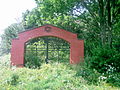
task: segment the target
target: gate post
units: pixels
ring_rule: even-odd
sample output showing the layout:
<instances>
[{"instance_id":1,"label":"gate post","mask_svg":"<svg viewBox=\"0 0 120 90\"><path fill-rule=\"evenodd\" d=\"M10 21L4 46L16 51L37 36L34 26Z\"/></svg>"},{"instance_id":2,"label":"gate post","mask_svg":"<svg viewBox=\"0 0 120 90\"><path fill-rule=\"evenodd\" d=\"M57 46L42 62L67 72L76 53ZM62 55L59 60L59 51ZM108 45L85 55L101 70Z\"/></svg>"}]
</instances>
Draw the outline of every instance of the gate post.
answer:
<instances>
[{"instance_id":1,"label":"gate post","mask_svg":"<svg viewBox=\"0 0 120 90\"><path fill-rule=\"evenodd\" d=\"M83 62L84 56L84 41L82 40L73 40L71 44L70 42L70 64L78 64L79 62Z\"/></svg>"},{"instance_id":2,"label":"gate post","mask_svg":"<svg viewBox=\"0 0 120 90\"><path fill-rule=\"evenodd\" d=\"M24 65L24 43L22 42L18 39L13 39L12 42L11 55L11 65L19 67L23 67Z\"/></svg>"}]
</instances>

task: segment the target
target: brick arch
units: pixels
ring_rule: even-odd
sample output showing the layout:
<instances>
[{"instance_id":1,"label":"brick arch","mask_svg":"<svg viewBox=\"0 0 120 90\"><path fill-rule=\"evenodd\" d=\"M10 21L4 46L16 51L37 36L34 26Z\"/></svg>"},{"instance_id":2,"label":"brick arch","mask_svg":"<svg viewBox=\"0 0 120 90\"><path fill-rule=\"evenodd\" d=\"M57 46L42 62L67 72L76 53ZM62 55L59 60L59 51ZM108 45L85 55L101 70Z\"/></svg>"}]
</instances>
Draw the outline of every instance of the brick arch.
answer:
<instances>
[{"instance_id":1,"label":"brick arch","mask_svg":"<svg viewBox=\"0 0 120 90\"><path fill-rule=\"evenodd\" d=\"M12 40L11 56L11 64L14 65L22 67L24 66L24 53L25 43L30 40L34 38L46 36L50 36L60 38L66 41L70 44L70 63L72 64L76 64L83 61L84 53L84 44L83 40L79 40L77 39L77 35L73 33L67 31L51 25L45 25L34 29L25 31L18 34L18 38Z\"/></svg>"}]
</instances>

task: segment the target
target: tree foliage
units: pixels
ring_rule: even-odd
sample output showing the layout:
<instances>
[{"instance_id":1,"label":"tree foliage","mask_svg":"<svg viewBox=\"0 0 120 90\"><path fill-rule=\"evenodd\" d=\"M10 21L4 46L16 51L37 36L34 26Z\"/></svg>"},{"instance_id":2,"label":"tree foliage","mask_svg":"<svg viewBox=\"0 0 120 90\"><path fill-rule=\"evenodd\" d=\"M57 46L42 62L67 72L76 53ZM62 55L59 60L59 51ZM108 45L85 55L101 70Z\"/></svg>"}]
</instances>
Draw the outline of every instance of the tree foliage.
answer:
<instances>
[{"instance_id":1,"label":"tree foliage","mask_svg":"<svg viewBox=\"0 0 120 90\"><path fill-rule=\"evenodd\" d=\"M119 12L118 12L120 8L118 7L120 3L119 0L114 1L112 0L72 0L44 0L46 1L40 0L35 0L37 5L37 7L33 9L30 13L26 13L28 14L27 16L25 12L25 16L22 18L26 18L23 21L26 28L30 28L42 25L47 23L48 24L53 24L57 26L75 33L77 33L80 38L88 39L88 38L90 39L86 41L96 43L99 45L105 46L107 43L111 48L113 44L113 42L116 37L113 36L116 31L115 28L120 27L119 26ZM117 23L117 27L116 26ZM117 38L119 38L118 36Z\"/></svg>"},{"instance_id":2,"label":"tree foliage","mask_svg":"<svg viewBox=\"0 0 120 90\"><path fill-rule=\"evenodd\" d=\"M1 40L2 38L1 43L1 48L0 46L1 53L0 54L7 53L11 52L10 51L11 45L11 41L13 38L17 38L17 36L19 32L24 30L24 28L21 23L16 23L12 24L5 29L4 34L1 35Z\"/></svg>"}]
</instances>

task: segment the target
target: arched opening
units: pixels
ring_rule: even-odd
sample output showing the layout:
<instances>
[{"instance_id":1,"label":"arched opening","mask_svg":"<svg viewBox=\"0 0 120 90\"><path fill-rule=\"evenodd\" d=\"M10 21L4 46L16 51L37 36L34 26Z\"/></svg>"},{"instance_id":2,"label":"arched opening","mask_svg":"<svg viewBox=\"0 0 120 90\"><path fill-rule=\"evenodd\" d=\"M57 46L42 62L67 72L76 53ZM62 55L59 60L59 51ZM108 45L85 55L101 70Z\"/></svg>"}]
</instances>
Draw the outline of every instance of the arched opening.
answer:
<instances>
[{"instance_id":1,"label":"arched opening","mask_svg":"<svg viewBox=\"0 0 120 90\"><path fill-rule=\"evenodd\" d=\"M84 54L84 41L82 40L78 40L77 35L77 34L72 33L65 30L52 25L43 25L45 26L41 26L37 28L25 31L18 34L18 38L12 40L11 56L11 65L15 65L19 67L23 67L24 65L25 59L24 61L25 46L26 42L32 39L39 37L51 36L60 38L64 40L65 40L70 43L70 53L69 62L72 64L78 64L79 62L83 62ZM31 56L33 56L32 54Z\"/></svg>"},{"instance_id":2,"label":"arched opening","mask_svg":"<svg viewBox=\"0 0 120 90\"><path fill-rule=\"evenodd\" d=\"M56 37L48 36L43 36L45 37L40 37L32 39L25 43L25 50L24 61L24 65L28 67L38 67L43 63L51 63L56 62L60 63L62 62L66 63L64 62L68 63L69 62L70 50L70 46L68 42L62 39Z\"/></svg>"}]
</instances>

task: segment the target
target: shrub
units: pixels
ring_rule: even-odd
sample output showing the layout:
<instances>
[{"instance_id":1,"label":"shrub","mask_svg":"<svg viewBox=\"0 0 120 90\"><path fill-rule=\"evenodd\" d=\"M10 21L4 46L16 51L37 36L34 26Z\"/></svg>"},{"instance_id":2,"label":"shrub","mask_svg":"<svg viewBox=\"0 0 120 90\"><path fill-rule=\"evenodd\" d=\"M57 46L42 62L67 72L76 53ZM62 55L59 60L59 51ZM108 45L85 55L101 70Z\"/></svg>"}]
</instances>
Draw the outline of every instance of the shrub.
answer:
<instances>
[{"instance_id":1,"label":"shrub","mask_svg":"<svg viewBox=\"0 0 120 90\"><path fill-rule=\"evenodd\" d=\"M114 86L120 86L120 80L119 76L120 78L120 72L119 74L120 70L120 60L119 62L120 58L120 54L116 49L112 48L113 49L108 48L104 47L106 48L99 48L101 47L94 49L92 52L92 57L89 58L89 64L87 61L89 67L90 65L90 68L95 69L99 72L100 72L102 77L106 79L103 80L110 84Z\"/></svg>"},{"instance_id":2,"label":"shrub","mask_svg":"<svg viewBox=\"0 0 120 90\"><path fill-rule=\"evenodd\" d=\"M115 73L117 74L113 74L109 75L106 81L108 81L106 82L111 84L111 86L115 86L120 87L120 73Z\"/></svg>"},{"instance_id":3,"label":"shrub","mask_svg":"<svg viewBox=\"0 0 120 90\"><path fill-rule=\"evenodd\" d=\"M25 56L25 66L29 68L37 68L41 66L41 62L39 57L34 54L36 53L32 52L28 52L30 53L26 53Z\"/></svg>"},{"instance_id":4,"label":"shrub","mask_svg":"<svg viewBox=\"0 0 120 90\"><path fill-rule=\"evenodd\" d=\"M106 48L97 48L92 51L92 56L90 60L90 67L96 69L98 72L103 73L108 73L119 72L120 70L120 61L119 63L120 57L120 53L114 49Z\"/></svg>"},{"instance_id":5,"label":"shrub","mask_svg":"<svg viewBox=\"0 0 120 90\"><path fill-rule=\"evenodd\" d=\"M98 81L100 80L98 80L101 74L96 71L95 69L91 69L89 68L85 65L77 65L76 70L77 70L76 75L77 76L81 76L86 80L88 84L93 84L98 85L100 83Z\"/></svg>"},{"instance_id":6,"label":"shrub","mask_svg":"<svg viewBox=\"0 0 120 90\"><path fill-rule=\"evenodd\" d=\"M0 57L0 67L2 68L6 68L10 67L10 54L6 54Z\"/></svg>"},{"instance_id":7,"label":"shrub","mask_svg":"<svg viewBox=\"0 0 120 90\"><path fill-rule=\"evenodd\" d=\"M19 75L13 73L7 80L7 83L11 85L17 85L18 83Z\"/></svg>"}]
</instances>

